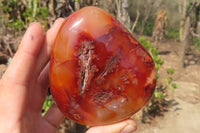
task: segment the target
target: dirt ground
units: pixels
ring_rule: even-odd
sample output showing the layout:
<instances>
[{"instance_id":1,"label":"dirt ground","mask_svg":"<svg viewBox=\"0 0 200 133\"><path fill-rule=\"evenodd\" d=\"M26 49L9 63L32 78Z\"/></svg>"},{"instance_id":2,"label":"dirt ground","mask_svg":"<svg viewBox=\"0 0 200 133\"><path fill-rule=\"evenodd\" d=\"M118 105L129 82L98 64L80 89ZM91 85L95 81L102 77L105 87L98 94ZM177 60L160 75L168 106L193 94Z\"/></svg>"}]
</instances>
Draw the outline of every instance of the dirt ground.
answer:
<instances>
[{"instance_id":1,"label":"dirt ground","mask_svg":"<svg viewBox=\"0 0 200 133\"><path fill-rule=\"evenodd\" d=\"M138 125L138 129L135 133L199 133L200 131L200 125L199 127L200 121L200 52L193 47L188 50L185 57L185 68L183 69L178 68L178 48L181 44L172 40L164 40L159 47L159 52L162 58L165 62L162 67L160 71L160 78L161 78L160 82L164 82L164 77L166 77L166 69L171 68L171 67L175 69L175 73L173 76L173 78L178 85L178 88L174 92L169 90L169 96L170 102L167 109L165 111L161 112L159 116L157 116L147 123L143 123L139 120L137 120Z\"/></svg>"}]
</instances>

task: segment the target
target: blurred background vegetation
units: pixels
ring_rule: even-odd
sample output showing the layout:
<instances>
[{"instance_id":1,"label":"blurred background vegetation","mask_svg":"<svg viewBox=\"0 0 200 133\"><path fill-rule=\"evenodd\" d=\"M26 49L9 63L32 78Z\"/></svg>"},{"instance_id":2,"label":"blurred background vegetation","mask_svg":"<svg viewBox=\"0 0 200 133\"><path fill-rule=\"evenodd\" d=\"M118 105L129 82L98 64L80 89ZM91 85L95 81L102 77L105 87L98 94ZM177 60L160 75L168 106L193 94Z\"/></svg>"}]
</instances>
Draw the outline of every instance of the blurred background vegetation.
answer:
<instances>
[{"instance_id":1,"label":"blurred background vegetation","mask_svg":"<svg viewBox=\"0 0 200 133\"><path fill-rule=\"evenodd\" d=\"M75 11L86 6L96 6L105 10L115 17L132 33L151 54L156 64L158 85L151 101L143 110L140 118L144 123L148 118L143 117L145 113L151 118L152 112L162 111L173 97L173 91L179 86L175 82L173 74L177 71L183 71L187 65L186 56L188 52L200 50L200 2L197 0L0 0L0 63L6 67L9 63L16 51L22 36L30 23L36 21L40 23L46 31L49 29L57 18L62 17L66 18ZM160 71L165 63L164 59L162 59L160 54L166 41L173 41L173 44L177 42L176 49L177 58L175 67L168 67L164 69L165 73L162 77ZM60 132L84 132L87 127L85 127L66 119L60 128ZM42 111L44 115L53 103L54 102L49 92ZM1 67L1 76L6 69L6 68ZM197 59L195 63L199 64L199 59ZM169 88L171 92L169 97Z\"/></svg>"}]
</instances>

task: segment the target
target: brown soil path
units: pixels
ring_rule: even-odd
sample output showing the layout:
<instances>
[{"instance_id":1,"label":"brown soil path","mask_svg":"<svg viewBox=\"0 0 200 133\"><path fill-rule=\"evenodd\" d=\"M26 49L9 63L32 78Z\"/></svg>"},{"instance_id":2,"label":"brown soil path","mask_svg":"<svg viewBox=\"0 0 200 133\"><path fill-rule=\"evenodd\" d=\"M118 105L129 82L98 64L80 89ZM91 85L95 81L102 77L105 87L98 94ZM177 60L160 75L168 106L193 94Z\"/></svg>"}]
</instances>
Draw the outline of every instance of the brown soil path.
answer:
<instances>
[{"instance_id":1,"label":"brown soil path","mask_svg":"<svg viewBox=\"0 0 200 133\"><path fill-rule=\"evenodd\" d=\"M177 50L180 43L171 41L167 41L162 43L159 49L161 56L165 61L165 62L160 72L161 79L166 77L166 69L173 67L175 69L174 80L179 86L174 92L170 91L169 92L170 97L173 94L172 102L166 112L162 112L163 116L159 116L155 118L149 123L142 123L138 121L138 129L135 133L199 133L200 131L200 52L193 48L192 47L192 51L188 52L185 59L186 67L182 70L177 67L178 57ZM165 80L161 80L162 83Z\"/></svg>"}]
</instances>

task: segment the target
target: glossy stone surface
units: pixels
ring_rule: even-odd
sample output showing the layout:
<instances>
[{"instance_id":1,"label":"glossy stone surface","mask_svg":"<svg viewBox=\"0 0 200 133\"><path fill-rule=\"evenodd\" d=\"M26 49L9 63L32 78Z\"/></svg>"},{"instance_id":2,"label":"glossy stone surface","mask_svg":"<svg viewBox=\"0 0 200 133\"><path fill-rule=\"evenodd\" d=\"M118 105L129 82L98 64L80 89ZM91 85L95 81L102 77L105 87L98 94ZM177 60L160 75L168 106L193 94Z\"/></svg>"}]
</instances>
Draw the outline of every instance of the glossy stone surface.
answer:
<instances>
[{"instance_id":1,"label":"glossy stone surface","mask_svg":"<svg viewBox=\"0 0 200 133\"><path fill-rule=\"evenodd\" d=\"M92 126L97 125L106 125L121 121L130 117L145 105L152 96L156 82L156 73L153 60L149 54L133 36L113 17L101 9L94 7L86 7L74 13L65 20L58 33L52 51L50 65L50 80L51 92L56 103L61 111L69 118L79 123Z\"/></svg>"}]
</instances>

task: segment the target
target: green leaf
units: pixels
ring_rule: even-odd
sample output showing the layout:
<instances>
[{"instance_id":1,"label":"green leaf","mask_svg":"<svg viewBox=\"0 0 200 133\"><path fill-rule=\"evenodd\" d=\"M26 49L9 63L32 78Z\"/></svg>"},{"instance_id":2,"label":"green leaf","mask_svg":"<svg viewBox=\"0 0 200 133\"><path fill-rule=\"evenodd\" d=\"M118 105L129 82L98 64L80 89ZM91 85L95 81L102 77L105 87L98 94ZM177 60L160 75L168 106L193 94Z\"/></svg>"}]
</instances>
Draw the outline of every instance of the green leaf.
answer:
<instances>
[{"instance_id":1,"label":"green leaf","mask_svg":"<svg viewBox=\"0 0 200 133\"><path fill-rule=\"evenodd\" d=\"M155 98L164 99L165 95L164 97L164 93L158 92L156 91L154 94L154 96Z\"/></svg>"},{"instance_id":2,"label":"green leaf","mask_svg":"<svg viewBox=\"0 0 200 133\"><path fill-rule=\"evenodd\" d=\"M168 30L166 35L164 36L167 38L171 38L177 40L179 39L179 30L178 30L171 28L166 29Z\"/></svg>"},{"instance_id":3,"label":"green leaf","mask_svg":"<svg viewBox=\"0 0 200 133\"><path fill-rule=\"evenodd\" d=\"M165 80L166 84L170 84L173 80L173 78L169 77L165 78Z\"/></svg>"},{"instance_id":4,"label":"green leaf","mask_svg":"<svg viewBox=\"0 0 200 133\"><path fill-rule=\"evenodd\" d=\"M178 88L178 85L176 83L172 83L171 86L174 91L176 88Z\"/></svg>"},{"instance_id":5,"label":"green leaf","mask_svg":"<svg viewBox=\"0 0 200 133\"><path fill-rule=\"evenodd\" d=\"M40 16L44 19L46 19L47 15L48 17L49 12L48 8L44 6L40 8L40 13L39 11Z\"/></svg>"},{"instance_id":6,"label":"green leaf","mask_svg":"<svg viewBox=\"0 0 200 133\"><path fill-rule=\"evenodd\" d=\"M172 75L173 73L174 75L174 68L169 68L168 70L167 68L167 73Z\"/></svg>"},{"instance_id":7,"label":"green leaf","mask_svg":"<svg viewBox=\"0 0 200 133\"><path fill-rule=\"evenodd\" d=\"M43 115L48 111L54 102L52 96L48 96L45 101L43 105L43 106L42 110L45 111L41 114Z\"/></svg>"},{"instance_id":8,"label":"green leaf","mask_svg":"<svg viewBox=\"0 0 200 133\"><path fill-rule=\"evenodd\" d=\"M145 39L144 37L140 37L139 40L140 43L144 46L146 50L148 50L152 47L151 46L150 42Z\"/></svg>"}]
</instances>

